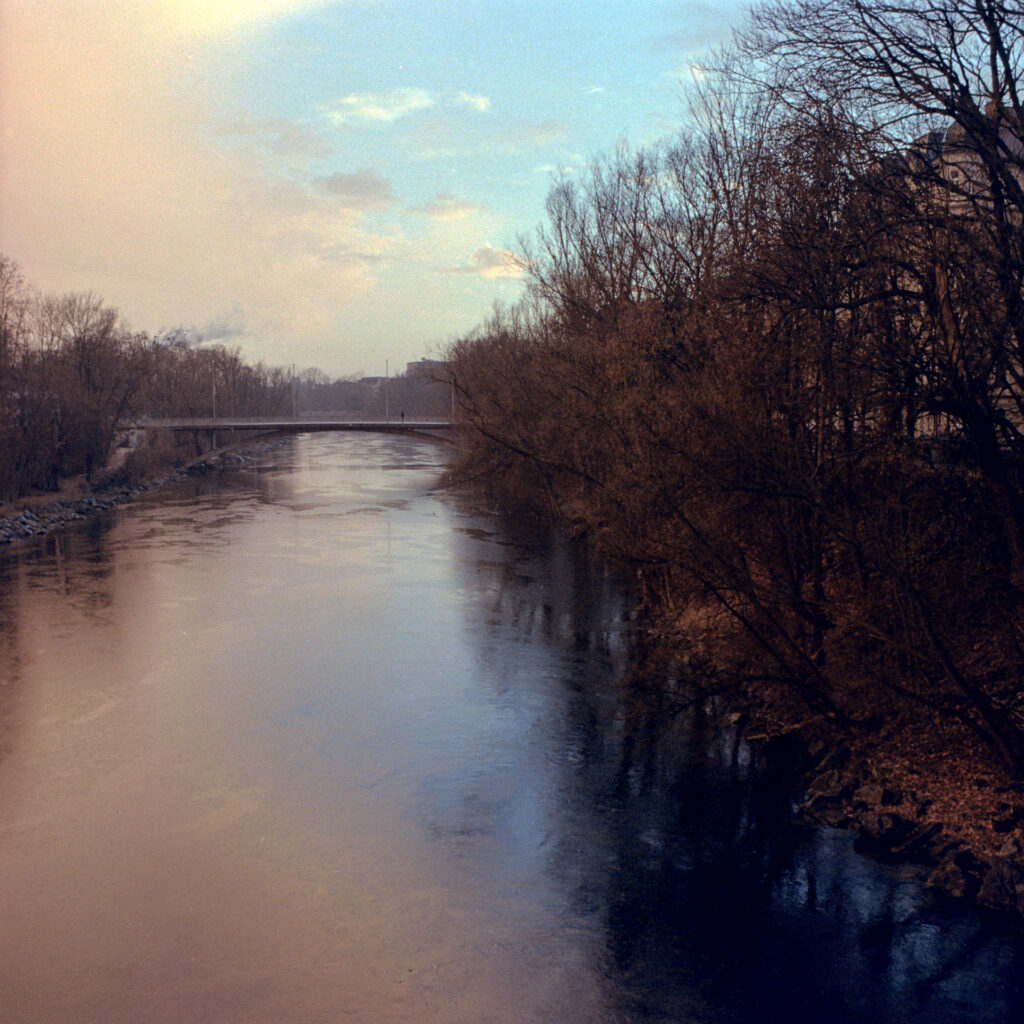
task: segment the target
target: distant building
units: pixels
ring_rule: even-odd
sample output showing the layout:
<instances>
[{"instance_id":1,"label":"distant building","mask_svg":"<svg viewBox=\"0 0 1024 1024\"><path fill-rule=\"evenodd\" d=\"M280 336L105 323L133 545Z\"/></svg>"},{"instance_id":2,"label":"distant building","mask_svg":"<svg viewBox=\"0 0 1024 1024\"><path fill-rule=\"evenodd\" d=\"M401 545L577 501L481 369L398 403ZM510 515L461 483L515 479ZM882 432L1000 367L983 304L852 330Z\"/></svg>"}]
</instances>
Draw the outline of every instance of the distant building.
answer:
<instances>
[{"instance_id":1,"label":"distant building","mask_svg":"<svg viewBox=\"0 0 1024 1024\"><path fill-rule=\"evenodd\" d=\"M439 360L429 359L423 359L406 363L406 375L412 377L425 377L431 379L438 380L446 378L447 363Z\"/></svg>"},{"instance_id":2,"label":"distant building","mask_svg":"<svg viewBox=\"0 0 1024 1024\"><path fill-rule=\"evenodd\" d=\"M981 116L929 131L914 141L901 158L886 165L888 173L908 175L913 186L926 200L923 208L940 226L944 222L959 229L975 224L984 227L990 218L1001 217L1001 224L991 221L1000 231L1009 226L1019 230L1022 219L1020 190L1024 188L1024 126L1015 112L996 102L988 101ZM949 432L949 419L945 412L920 413L917 422L918 433L937 436ZM1010 420L1018 418L1017 400L1005 389L994 395L996 404ZM948 294L947 271L938 258L934 281L940 294ZM1002 206L995 202L995 189L1002 193ZM949 347L954 352L957 343L951 337Z\"/></svg>"},{"instance_id":3,"label":"distant building","mask_svg":"<svg viewBox=\"0 0 1024 1024\"><path fill-rule=\"evenodd\" d=\"M963 124L955 123L946 128L933 130L916 140L911 146L906 156L908 168L913 172L931 171L944 181L949 213L958 216L975 216L986 209L991 210L991 166L987 166L983 150L987 149L990 164L997 163L1007 169L1019 185L1024 186L1024 130L1013 112L991 101L985 106L985 121L975 128L974 138Z\"/></svg>"}]
</instances>

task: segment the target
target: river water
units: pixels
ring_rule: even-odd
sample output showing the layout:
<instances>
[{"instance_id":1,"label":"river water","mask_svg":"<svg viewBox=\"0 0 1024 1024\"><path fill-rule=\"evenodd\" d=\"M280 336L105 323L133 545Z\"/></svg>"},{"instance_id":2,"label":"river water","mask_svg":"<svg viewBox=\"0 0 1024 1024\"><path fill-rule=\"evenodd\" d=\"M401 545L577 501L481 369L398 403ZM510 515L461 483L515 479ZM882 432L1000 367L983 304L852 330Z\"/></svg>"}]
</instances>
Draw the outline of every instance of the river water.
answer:
<instances>
[{"instance_id":1,"label":"river water","mask_svg":"<svg viewBox=\"0 0 1024 1024\"><path fill-rule=\"evenodd\" d=\"M531 535L473 509L460 495L435 489L445 449L431 441L364 435L300 436L243 471L173 485L93 523L7 551L0 559L0 1015L3 1024L242 1022L477 1024L632 1022L1004 1022L1024 1020L1024 945L1016 931L932 904L906 872L859 857L844 834L801 825L744 744L714 732L697 711L668 712L631 667L632 621L617 581L557 537Z\"/></svg>"}]
</instances>

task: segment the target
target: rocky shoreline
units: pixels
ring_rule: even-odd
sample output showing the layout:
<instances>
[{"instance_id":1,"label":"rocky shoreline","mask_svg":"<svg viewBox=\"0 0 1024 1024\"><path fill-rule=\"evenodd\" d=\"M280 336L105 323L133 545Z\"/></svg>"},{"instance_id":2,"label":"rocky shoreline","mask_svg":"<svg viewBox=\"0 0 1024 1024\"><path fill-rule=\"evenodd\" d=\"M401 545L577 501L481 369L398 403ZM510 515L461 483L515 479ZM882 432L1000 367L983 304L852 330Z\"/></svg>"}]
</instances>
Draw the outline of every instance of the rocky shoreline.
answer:
<instances>
[{"instance_id":1,"label":"rocky shoreline","mask_svg":"<svg viewBox=\"0 0 1024 1024\"><path fill-rule=\"evenodd\" d=\"M983 909L1024 924L1024 786L972 762L969 754L961 764L947 764L945 773L889 770L875 762L884 760L877 750L858 749L842 744L823 751L802 776L799 811L805 818L828 826L854 830L856 848L876 858L916 866L925 884L937 897L971 902Z\"/></svg>"},{"instance_id":2,"label":"rocky shoreline","mask_svg":"<svg viewBox=\"0 0 1024 1024\"><path fill-rule=\"evenodd\" d=\"M32 504L23 503L7 515L0 516L0 546L50 533L127 503L140 494L173 482L187 475L215 470L241 467L250 462L253 451L270 450L281 443L277 441L250 444L243 449L215 450L185 465L170 469L159 475L129 484L117 482L117 474L83 494L78 494L46 501L46 496L38 496Z\"/></svg>"},{"instance_id":3,"label":"rocky shoreline","mask_svg":"<svg viewBox=\"0 0 1024 1024\"><path fill-rule=\"evenodd\" d=\"M180 477L184 471L178 471L133 485L109 486L100 488L84 495L57 500L33 507L25 507L5 517L0 519L0 545L46 534L123 504L143 492L166 484Z\"/></svg>"}]
</instances>

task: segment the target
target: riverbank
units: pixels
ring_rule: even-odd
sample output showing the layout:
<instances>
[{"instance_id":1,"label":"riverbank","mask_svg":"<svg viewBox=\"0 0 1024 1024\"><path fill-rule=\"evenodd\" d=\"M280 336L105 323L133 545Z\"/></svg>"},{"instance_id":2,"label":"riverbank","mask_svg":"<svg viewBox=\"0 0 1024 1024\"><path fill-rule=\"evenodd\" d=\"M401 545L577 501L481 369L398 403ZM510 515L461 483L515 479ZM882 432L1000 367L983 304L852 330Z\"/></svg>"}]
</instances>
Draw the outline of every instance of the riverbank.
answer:
<instances>
[{"instance_id":1,"label":"riverbank","mask_svg":"<svg viewBox=\"0 0 1024 1024\"><path fill-rule=\"evenodd\" d=\"M860 734L809 739L804 750L818 754L801 777L799 811L813 822L855 831L857 849L880 859L916 865L927 886L940 898L971 901L979 907L1024 922L1024 785L1014 780L975 736L939 715L905 713L880 728Z\"/></svg>"},{"instance_id":2,"label":"riverbank","mask_svg":"<svg viewBox=\"0 0 1024 1024\"><path fill-rule=\"evenodd\" d=\"M874 859L910 868L939 901L965 902L1016 925L1024 925L1024 784L1017 782L981 739L957 721L928 710L893 706L877 717L843 724L824 716L801 717L781 702L765 704L762 696L733 685L725 704L730 721L738 722L746 738L769 767L787 779L796 814L808 822L853 833L855 850Z\"/></svg>"},{"instance_id":3,"label":"riverbank","mask_svg":"<svg viewBox=\"0 0 1024 1024\"><path fill-rule=\"evenodd\" d=\"M112 466L91 486L82 476L65 482L60 491L30 495L16 501L0 505L0 546L47 534L128 503L140 494L164 486L189 474L244 466L257 451L268 451L281 444L281 439L268 442L254 441L246 445L213 450L200 457L175 465L165 466L138 479L125 482L120 466Z\"/></svg>"},{"instance_id":4,"label":"riverbank","mask_svg":"<svg viewBox=\"0 0 1024 1024\"><path fill-rule=\"evenodd\" d=\"M46 534L83 520L98 513L110 510L129 501L141 493L164 485L180 477L186 471L177 470L130 485L109 485L87 490L84 484L73 485L60 492L32 496L20 501L0 506L0 544L5 544Z\"/></svg>"},{"instance_id":5,"label":"riverbank","mask_svg":"<svg viewBox=\"0 0 1024 1024\"><path fill-rule=\"evenodd\" d=\"M988 744L957 715L904 697L898 684L882 685L885 681L849 656L840 676L851 696L840 714L813 710L792 684L779 676L733 619L692 597L678 599L665 583L645 589L641 580L636 600L643 609L645 638L653 654L651 686L664 679L687 679L693 687L686 700L709 698L744 727L746 737L789 781L794 806L805 820L854 833L858 851L880 860L912 866L937 899L961 901L1024 925L1024 788ZM457 465L450 478L482 489L494 505L516 515L535 515L575 534L601 557L616 558L585 518L546 509L528 485L512 489L495 485L485 469L475 475Z\"/></svg>"},{"instance_id":6,"label":"riverbank","mask_svg":"<svg viewBox=\"0 0 1024 1024\"><path fill-rule=\"evenodd\" d=\"M665 679L684 680L684 704L700 698L716 708L723 721L738 729L769 770L783 779L797 815L806 821L853 834L855 850L876 860L908 867L939 901L965 902L1016 926L1024 925L1024 787L977 734L959 719L891 697L858 719L812 713L786 689L757 674L748 662L746 681L710 638L714 623L704 623L705 641L722 655L720 663L687 655L695 639L673 629L663 610L649 609L644 631L649 649L652 688Z\"/></svg>"}]
</instances>

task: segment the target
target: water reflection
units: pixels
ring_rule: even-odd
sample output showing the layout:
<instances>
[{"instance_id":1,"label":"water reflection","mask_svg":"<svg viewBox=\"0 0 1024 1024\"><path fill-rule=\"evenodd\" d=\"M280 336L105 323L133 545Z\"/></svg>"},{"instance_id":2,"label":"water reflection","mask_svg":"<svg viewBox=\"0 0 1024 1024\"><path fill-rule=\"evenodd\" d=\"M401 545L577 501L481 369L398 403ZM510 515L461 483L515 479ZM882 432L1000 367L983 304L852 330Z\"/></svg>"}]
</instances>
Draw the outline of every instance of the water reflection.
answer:
<instances>
[{"instance_id":1,"label":"water reflection","mask_svg":"<svg viewBox=\"0 0 1024 1024\"><path fill-rule=\"evenodd\" d=\"M490 518L434 488L444 453L428 442L366 437L298 439L242 472L185 482L81 529L25 547L0 562L0 737L0 877L6 903L0 937L0 999L4 1021L342 1021L430 1024L836 1021L1012 1021L1022 1016L1020 939L930 905L910 877L857 856L846 837L793 822L784 790L744 743L676 691L669 700L643 669L623 583L556 534Z\"/></svg>"},{"instance_id":2,"label":"water reflection","mask_svg":"<svg viewBox=\"0 0 1024 1024\"><path fill-rule=\"evenodd\" d=\"M108 517L100 517L70 531L47 535L30 544L16 544L13 556L0 557L0 765L16 743L20 716L26 693L23 665L45 651L50 639L66 637L73 631L64 612L68 608L77 616L98 624L106 621L111 604L111 580L114 568L106 537L111 524Z\"/></svg>"},{"instance_id":3,"label":"water reflection","mask_svg":"<svg viewBox=\"0 0 1024 1024\"><path fill-rule=\"evenodd\" d=\"M856 853L847 834L803 826L792 819L787 788L732 731L695 703L680 713L668 714L658 689L650 687L631 642L620 590L604 570L559 538L521 535L512 561L474 561L490 599L482 675L502 676L510 635L522 642L547 644L563 652L564 675L549 681L556 694L557 735L542 745L558 752L557 830L545 868L558 882L568 911L600 932L615 1008L623 1020L748 1021L1007 1021L1024 1019L1024 949L1018 933L984 925L974 914L952 912L933 905L907 870L877 864Z\"/></svg>"},{"instance_id":4,"label":"water reflection","mask_svg":"<svg viewBox=\"0 0 1024 1024\"><path fill-rule=\"evenodd\" d=\"M0 766L9 751L16 728L16 718L20 689L20 656L18 631L16 573L14 568L0 561Z\"/></svg>"}]
</instances>

